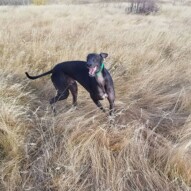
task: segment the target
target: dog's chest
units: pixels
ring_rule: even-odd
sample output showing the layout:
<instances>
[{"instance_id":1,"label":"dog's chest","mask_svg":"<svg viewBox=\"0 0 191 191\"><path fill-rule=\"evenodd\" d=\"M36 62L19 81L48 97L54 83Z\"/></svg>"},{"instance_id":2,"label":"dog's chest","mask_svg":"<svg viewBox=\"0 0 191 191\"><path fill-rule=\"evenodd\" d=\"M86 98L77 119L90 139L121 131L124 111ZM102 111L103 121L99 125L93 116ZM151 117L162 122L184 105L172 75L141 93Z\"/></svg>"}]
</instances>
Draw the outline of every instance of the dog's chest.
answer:
<instances>
[{"instance_id":1,"label":"dog's chest","mask_svg":"<svg viewBox=\"0 0 191 191\"><path fill-rule=\"evenodd\" d=\"M97 95L101 98L99 99L104 99L106 97L105 84L105 80L103 76L104 75L98 75L100 76L96 76L97 86L96 90L97 88L97 93L96 91Z\"/></svg>"},{"instance_id":2,"label":"dog's chest","mask_svg":"<svg viewBox=\"0 0 191 191\"><path fill-rule=\"evenodd\" d=\"M105 81L103 75L100 75L95 77L97 82L99 86L105 86Z\"/></svg>"}]
</instances>

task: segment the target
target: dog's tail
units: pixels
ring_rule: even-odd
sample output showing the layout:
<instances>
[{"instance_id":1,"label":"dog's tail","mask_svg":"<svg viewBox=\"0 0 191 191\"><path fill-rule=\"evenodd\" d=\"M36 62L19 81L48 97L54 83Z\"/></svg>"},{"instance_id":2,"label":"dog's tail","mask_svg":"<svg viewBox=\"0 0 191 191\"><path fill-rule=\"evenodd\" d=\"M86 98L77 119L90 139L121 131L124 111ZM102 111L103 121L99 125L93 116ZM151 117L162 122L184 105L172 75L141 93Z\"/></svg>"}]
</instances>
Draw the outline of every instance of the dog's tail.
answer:
<instances>
[{"instance_id":1,"label":"dog's tail","mask_svg":"<svg viewBox=\"0 0 191 191\"><path fill-rule=\"evenodd\" d=\"M49 71L44 73L36 76L30 76L26 71L25 73L28 78L33 80L47 75L52 73L52 70Z\"/></svg>"}]
</instances>

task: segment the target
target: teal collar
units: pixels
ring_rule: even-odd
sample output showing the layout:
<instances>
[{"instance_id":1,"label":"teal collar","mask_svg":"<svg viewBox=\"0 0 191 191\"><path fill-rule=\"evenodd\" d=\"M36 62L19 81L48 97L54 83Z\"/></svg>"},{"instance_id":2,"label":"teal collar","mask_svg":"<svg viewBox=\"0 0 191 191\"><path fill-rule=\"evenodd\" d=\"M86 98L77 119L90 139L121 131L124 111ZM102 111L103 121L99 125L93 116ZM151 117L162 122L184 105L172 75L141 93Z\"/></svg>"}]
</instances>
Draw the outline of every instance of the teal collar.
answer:
<instances>
[{"instance_id":1,"label":"teal collar","mask_svg":"<svg viewBox=\"0 0 191 191\"><path fill-rule=\"evenodd\" d=\"M96 74L98 77L101 73L104 67L104 63L103 62L100 69L97 73L96 71Z\"/></svg>"}]
</instances>

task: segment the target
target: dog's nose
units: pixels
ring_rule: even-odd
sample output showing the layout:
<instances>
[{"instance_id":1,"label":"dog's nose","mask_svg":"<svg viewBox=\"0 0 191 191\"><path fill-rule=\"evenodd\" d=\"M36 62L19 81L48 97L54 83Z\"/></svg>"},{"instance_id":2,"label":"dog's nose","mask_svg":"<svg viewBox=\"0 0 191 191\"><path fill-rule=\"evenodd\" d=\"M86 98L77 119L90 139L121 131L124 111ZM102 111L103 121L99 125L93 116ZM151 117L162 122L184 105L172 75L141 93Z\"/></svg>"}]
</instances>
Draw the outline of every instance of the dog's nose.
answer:
<instances>
[{"instance_id":1,"label":"dog's nose","mask_svg":"<svg viewBox=\"0 0 191 191\"><path fill-rule=\"evenodd\" d=\"M90 63L87 63L87 66L88 68L92 66L91 65Z\"/></svg>"}]
</instances>

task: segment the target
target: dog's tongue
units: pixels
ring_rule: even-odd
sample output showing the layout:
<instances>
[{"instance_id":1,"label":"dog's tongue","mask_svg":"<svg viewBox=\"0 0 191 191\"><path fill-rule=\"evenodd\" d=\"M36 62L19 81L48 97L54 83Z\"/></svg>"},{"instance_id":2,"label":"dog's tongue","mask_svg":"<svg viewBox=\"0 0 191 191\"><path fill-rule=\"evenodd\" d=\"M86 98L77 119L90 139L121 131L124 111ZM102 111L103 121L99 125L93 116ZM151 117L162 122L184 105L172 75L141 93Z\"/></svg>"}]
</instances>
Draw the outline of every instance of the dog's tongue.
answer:
<instances>
[{"instance_id":1,"label":"dog's tongue","mask_svg":"<svg viewBox=\"0 0 191 191\"><path fill-rule=\"evenodd\" d=\"M89 68L89 74L90 76L94 76L97 68L96 66L94 67Z\"/></svg>"}]
</instances>

